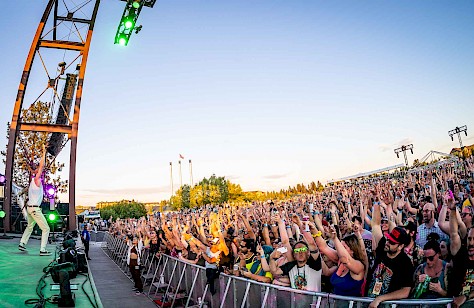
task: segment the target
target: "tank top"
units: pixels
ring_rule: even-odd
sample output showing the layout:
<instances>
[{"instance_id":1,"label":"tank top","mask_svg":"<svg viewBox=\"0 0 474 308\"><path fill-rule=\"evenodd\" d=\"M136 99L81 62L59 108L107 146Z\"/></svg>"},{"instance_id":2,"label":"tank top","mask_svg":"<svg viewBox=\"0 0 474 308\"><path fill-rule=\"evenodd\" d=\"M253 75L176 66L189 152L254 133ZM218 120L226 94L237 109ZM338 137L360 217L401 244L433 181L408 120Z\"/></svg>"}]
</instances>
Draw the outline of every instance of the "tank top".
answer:
<instances>
[{"instance_id":1,"label":"tank top","mask_svg":"<svg viewBox=\"0 0 474 308\"><path fill-rule=\"evenodd\" d=\"M29 199L27 204L30 205L41 205L43 198L43 186L41 183L39 187L37 186L36 186L34 178L33 178L30 183L28 193Z\"/></svg>"},{"instance_id":2,"label":"tank top","mask_svg":"<svg viewBox=\"0 0 474 308\"><path fill-rule=\"evenodd\" d=\"M351 296L360 297L362 292L362 285L364 281L363 279L359 281L354 279L351 275L349 271L345 276L341 277L337 275L337 270L330 276L330 282L334 289L334 294L344 296Z\"/></svg>"}]
</instances>

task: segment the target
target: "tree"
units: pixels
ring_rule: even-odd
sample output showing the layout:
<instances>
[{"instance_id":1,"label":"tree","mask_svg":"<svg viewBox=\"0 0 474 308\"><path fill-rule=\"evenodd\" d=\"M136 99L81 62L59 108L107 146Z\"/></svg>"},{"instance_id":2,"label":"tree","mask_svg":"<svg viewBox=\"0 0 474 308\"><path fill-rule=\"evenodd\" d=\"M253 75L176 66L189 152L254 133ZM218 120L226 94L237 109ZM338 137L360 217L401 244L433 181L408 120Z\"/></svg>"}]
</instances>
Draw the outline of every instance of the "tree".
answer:
<instances>
[{"instance_id":1,"label":"tree","mask_svg":"<svg viewBox=\"0 0 474 308\"><path fill-rule=\"evenodd\" d=\"M138 218L146 216L147 212L144 204L137 202L133 200L132 201L126 200L122 200L117 202L117 203L113 205L107 206L101 209L101 217L108 219L111 215L114 219L119 218L123 219L130 218Z\"/></svg>"},{"instance_id":2,"label":"tree","mask_svg":"<svg viewBox=\"0 0 474 308\"><path fill-rule=\"evenodd\" d=\"M42 146L47 143L50 133L44 132L22 131L18 134L14 157L13 174L13 182L20 187L28 188L32 172L39 164L42 152ZM21 118L23 122L44 124L48 124L52 122L52 116L50 113L50 103L38 101L31 105L28 109L23 109ZM56 186L58 192L67 193L68 181L63 179L56 173L61 171L65 164L55 161L55 158L47 153L46 158L45 170L43 174L44 178L44 183L50 183ZM1 151L1 155L4 157L3 162L6 163L6 151ZM7 140L9 137L9 123L7 129Z\"/></svg>"},{"instance_id":3,"label":"tree","mask_svg":"<svg viewBox=\"0 0 474 308\"><path fill-rule=\"evenodd\" d=\"M190 195L191 187L187 184L180 187L176 194L171 197L170 202L171 203L173 208L177 210L179 210L183 208L189 208L191 204L190 203Z\"/></svg>"}]
</instances>

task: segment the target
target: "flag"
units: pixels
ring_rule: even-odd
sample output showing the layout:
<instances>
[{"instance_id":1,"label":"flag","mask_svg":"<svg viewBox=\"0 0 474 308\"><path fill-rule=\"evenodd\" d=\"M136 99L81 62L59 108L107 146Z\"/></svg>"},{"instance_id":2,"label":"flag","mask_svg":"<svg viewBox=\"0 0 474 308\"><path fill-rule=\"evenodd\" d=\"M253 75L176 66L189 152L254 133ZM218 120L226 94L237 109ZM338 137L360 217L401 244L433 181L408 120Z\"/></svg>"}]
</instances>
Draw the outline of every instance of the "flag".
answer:
<instances>
[{"instance_id":1,"label":"flag","mask_svg":"<svg viewBox=\"0 0 474 308\"><path fill-rule=\"evenodd\" d=\"M179 155L180 159L184 159L184 156L180 154Z\"/></svg>"}]
</instances>

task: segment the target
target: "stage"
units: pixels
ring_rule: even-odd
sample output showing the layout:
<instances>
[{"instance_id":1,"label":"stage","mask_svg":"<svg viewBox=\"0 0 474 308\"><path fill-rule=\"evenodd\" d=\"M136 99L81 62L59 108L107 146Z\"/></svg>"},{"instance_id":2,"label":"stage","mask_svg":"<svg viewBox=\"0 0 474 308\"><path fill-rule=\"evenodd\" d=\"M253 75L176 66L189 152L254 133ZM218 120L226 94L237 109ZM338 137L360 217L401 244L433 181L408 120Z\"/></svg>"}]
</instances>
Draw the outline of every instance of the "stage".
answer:
<instances>
[{"instance_id":1,"label":"stage","mask_svg":"<svg viewBox=\"0 0 474 308\"><path fill-rule=\"evenodd\" d=\"M20 240L21 234L8 234L16 238L10 239L0 239L0 307L34 307L35 304L26 305L25 301L30 299L32 300L41 298L36 294L36 289L41 277L44 275L43 269L49 265L55 257L56 244L48 244L47 249L52 252L52 256L39 256L40 244L39 236L31 236L27 246L27 252L23 252L18 249L18 245ZM94 285L92 274L90 273L78 274L76 278L70 280L71 287L77 286L77 290L71 290L75 294L75 307L103 307ZM56 289L51 291L53 282L50 274L44 279L45 285L43 292L44 298L48 299L55 295L60 295L59 286L53 286ZM58 307L58 305L47 302L44 307ZM59 245L62 241L57 243Z\"/></svg>"}]
</instances>

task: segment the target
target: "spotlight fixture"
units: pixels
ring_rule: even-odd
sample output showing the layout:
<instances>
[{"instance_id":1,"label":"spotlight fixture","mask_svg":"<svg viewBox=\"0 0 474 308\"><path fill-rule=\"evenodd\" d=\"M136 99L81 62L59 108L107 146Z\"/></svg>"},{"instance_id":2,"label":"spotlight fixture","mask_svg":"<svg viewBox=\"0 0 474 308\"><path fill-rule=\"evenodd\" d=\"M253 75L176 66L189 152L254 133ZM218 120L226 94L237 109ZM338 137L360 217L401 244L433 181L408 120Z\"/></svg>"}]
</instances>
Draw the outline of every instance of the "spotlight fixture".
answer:
<instances>
[{"instance_id":1,"label":"spotlight fixture","mask_svg":"<svg viewBox=\"0 0 474 308\"><path fill-rule=\"evenodd\" d=\"M44 192L45 196L49 199L54 199L56 195L57 191L57 188L52 184L46 184L44 187Z\"/></svg>"}]
</instances>

